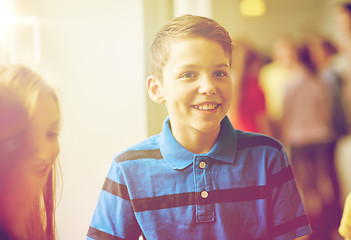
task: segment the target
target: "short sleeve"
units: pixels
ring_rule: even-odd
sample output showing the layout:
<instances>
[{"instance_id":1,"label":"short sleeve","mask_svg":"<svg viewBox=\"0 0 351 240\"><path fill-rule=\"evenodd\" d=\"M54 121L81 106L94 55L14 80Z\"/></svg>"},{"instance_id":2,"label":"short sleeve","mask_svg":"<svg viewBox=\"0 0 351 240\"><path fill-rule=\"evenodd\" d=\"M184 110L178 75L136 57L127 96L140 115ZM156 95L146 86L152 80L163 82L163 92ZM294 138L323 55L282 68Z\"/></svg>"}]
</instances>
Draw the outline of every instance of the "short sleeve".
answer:
<instances>
[{"instance_id":1,"label":"short sleeve","mask_svg":"<svg viewBox=\"0 0 351 240\"><path fill-rule=\"evenodd\" d=\"M345 202L343 214L340 225L339 230L340 235L344 237L345 238L351 238L351 192L350 192L347 197Z\"/></svg>"},{"instance_id":2,"label":"short sleeve","mask_svg":"<svg viewBox=\"0 0 351 240\"><path fill-rule=\"evenodd\" d=\"M281 240L294 239L311 233L308 219L306 215L300 195L296 185L295 179L284 149L282 148L277 155L273 157L268 168L268 179L271 190L271 195L268 204L268 231L269 239Z\"/></svg>"},{"instance_id":3,"label":"short sleeve","mask_svg":"<svg viewBox=\"0 0 351 240\"><path fill-rule=\"evenodd\" d=\"M137 239L141 235L141 231L134 214L123 172L118 163L114 161L112 165L102 188L93 217L87 235L87 240L108 240L131 239Z\"/></svg>"}]
</instances>

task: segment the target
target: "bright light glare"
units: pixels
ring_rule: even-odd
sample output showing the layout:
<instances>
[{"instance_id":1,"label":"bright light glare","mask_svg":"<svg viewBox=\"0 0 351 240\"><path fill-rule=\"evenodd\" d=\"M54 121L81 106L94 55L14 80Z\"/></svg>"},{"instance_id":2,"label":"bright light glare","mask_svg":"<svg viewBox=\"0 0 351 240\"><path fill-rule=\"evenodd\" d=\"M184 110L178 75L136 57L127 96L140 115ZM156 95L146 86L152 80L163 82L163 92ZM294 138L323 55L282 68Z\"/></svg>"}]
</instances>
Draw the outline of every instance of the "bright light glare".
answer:
<instances>
[{"instance_id":1,"label":"bright light glare","mask_svg":"<svg viewBox=\"0 0 351 240\"><path fill-rule=\"evenodd\" d=\"M266 5L264 1L265 0L242 0L240 3L239 10L240 8L240 12L243 16L254 17L260 16L264 15L264 14L266 10Z\"/></svg>"},{"instance_id":2,"label":"bright light glare","mask_svg":"<svg viewBox=\"0 0 351 240\"><path fill-rule=\"evenodd\" d=\"M6 34L9 27L14 21L14 16L9 7L7 3L9 2L6 0L0 0L0 40L1 42L5 41Z\"/></svg>"}]
</instances>

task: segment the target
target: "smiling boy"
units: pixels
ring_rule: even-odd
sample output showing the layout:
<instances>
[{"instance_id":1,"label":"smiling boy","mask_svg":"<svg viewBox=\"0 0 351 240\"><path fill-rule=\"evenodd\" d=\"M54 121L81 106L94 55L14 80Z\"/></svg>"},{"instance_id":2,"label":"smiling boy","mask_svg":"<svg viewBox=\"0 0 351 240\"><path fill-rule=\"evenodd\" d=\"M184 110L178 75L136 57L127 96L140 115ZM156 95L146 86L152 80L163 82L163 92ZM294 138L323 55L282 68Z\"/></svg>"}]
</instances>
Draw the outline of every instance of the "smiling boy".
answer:
<instances>
[{"instance_id":1,"label":"smiling boy","mask_svg":"<svg viewBox=\"0 0 351 240\"><path fill-rule=\"evenodd\" d=\"M152 100L156 102L165 104L168 111L173 134L176 140L184 147L188 150L194 153L205 153L210 151L214 144L220 129L220 123L227 113L232 95L232 82L229 73L229 67L230 63L229 59L218 42L200 37L193 37L180 40L173 40L167 63L163 69L163 79L160 80L154 76L150 76L147 81L148 92Z\"/></svg>"},{"instance_id":2,"label":"smiling boy","mask_svg":"<svg viewBox=\"0 0 351 240\"><path fill-rule=\"evenodd\" d=\"M152 75L147 80L147 88L150 98L155 102L165 104L169 114L164 123L162 132L145 140L121 153L114 159L100 195L88 233L87 239L137 239L141 234L147 239L293 239L310 233L310 229L288 160L281 144L275 140L266 136L234 130L226 116L232 96L233 88L230 72L232 47L229 35L224 28L211 19L197 16L186 15L175 19L163 27L156 36L151 49L151 61Z\"/></svg>"}]
</instances>

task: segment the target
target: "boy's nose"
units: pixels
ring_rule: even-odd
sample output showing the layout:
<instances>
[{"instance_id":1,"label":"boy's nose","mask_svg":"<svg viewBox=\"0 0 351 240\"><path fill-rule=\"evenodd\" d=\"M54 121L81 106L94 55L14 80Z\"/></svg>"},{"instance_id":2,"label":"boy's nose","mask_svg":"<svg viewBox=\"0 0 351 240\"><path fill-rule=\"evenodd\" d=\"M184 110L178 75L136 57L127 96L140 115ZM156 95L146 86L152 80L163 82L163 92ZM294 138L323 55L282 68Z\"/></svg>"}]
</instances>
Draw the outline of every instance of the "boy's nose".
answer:
<instances>
[{"instance_id":1,"label":"boy's nose","mask_svg":"<svg viewBox=\"0 0 351 240\"><path fill-rule=\"evenodd\" d=\"M216 92L216 88L211 77L207 76L204 76L200 79L199 93L203 95L207 95L210 96L215 94Z\"/></svg>"}]
</instances>

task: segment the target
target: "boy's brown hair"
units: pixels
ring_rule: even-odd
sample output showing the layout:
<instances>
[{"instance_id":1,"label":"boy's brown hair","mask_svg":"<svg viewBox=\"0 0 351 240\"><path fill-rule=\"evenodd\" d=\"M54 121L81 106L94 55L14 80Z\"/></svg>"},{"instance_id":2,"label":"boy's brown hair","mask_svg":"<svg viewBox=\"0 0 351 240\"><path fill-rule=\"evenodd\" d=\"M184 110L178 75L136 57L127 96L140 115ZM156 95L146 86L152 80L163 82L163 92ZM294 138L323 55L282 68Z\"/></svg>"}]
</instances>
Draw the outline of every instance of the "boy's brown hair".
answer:
<instances>
[{"instance_id":1,"label":"boy's brown hair","mask_svg":"<svg viewBox=\"0 0 351 240\"><path fill-rule=\"evenodd\" d=\"M157 33L150 50L151 60L151 74L161 82L163 78L163 69L167 62L169 56L171 43L172 40L177 39L193 37L202 37L220 43L231 64L232 46L232 41L227 31L215 21L205 17L190 15L184 15L174 19L160 29L161 30Z\"/></svg>"}]
</instances>

